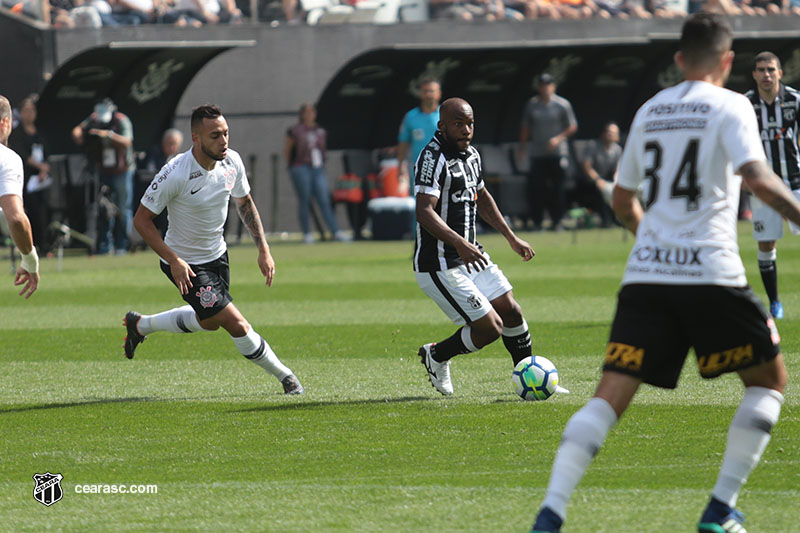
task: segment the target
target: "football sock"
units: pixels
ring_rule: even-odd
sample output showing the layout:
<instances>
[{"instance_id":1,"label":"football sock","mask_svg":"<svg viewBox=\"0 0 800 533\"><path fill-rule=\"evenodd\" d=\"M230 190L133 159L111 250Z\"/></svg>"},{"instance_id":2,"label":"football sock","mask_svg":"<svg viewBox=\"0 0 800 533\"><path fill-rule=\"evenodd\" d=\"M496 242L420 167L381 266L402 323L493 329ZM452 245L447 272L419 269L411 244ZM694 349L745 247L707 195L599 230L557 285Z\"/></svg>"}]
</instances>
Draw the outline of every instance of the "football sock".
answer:
<instances>
[{"instance_id":1,"label":"football sock","mask_svg":"<svg viewBox=\"0 0 800 533\"><path fill-rule=\"evenodd\" d=\"M142 335L147 335L159 331L169 331L175 333L189 333L203 330L198 321L197 316L193 308L189 305L184 306L153 315L143 315L138 323L137 328Z\"/></svg>"},{"instance_id":2,"label":"football sock","mask_svg":"<svg viewBox=\"0 0 800 533\"><path fill-rule=\"evenodd\" d=\"M758 251L758 265L763 283L770 302L778 301L778 290L777 267L776 259L778 250L774 249L768 252Z\"/></svg>"},{"instance_id":3,"label":"football sock","mask_svg":"<svg viewBox=\"0 0 800 533\"><path fill-rule=\"evenodd\" d=\"M735 507L739 491L746 481L749 474L759 461L770 439L770 431L778 419L783 401L783 395L777 391L762 387L747 387L740 404L733 418L728 432L727 445L717 481L712 493L713 497L731 507Z\"/></svg>"},{"instance_id":4,"label":"football sock","mask_svg":"<svg viewBox=\"0 0 800 533\"><path fill-rule=\"evenodd\" d=\"M515 367L520 360L532 355L532 343L527 322L523 319L522 325L514 327L503 327L502 334L502 340L507 350L511 355Z\"/></svg>"},{"instance_id":5,"label":"football sock","mask_svg":"<svg viewBox=\"0 0 800 533\"><path fill-rule=\"evenodd\" d=\"M471 338L471 326L464 326L458 330L450 337L442 341L435 344L431 349L431 355L434 360L438 362L444 362L457 355L474 352L480 350L474 344Z\"/></svg>"},{"instance_id":6,"label":"football sock","mask_svg":"<svg viewBox=\"0 0 800 533\"><path fill-rule=\"evenodd\" d=\"M567 504L572 493L583 476L602 445L608 432L617 421L616 413L606 400L595 397L571 417L565 428L554 462L543 506L549 508L563 520L566 515Z\"/></svg>"},{"instance_id":7,"label":"football sock","mask_svg":"<svg viewBox=\"0 0 800 533\"><path fill-rule=\"evenodd\" d=\"M231 337L234 343L242 355L256 364L280 380L282 380L293 373L289 368L282 364L268 343L250 326L247 334L241 337Z\"/></svg>"}]
</instances>

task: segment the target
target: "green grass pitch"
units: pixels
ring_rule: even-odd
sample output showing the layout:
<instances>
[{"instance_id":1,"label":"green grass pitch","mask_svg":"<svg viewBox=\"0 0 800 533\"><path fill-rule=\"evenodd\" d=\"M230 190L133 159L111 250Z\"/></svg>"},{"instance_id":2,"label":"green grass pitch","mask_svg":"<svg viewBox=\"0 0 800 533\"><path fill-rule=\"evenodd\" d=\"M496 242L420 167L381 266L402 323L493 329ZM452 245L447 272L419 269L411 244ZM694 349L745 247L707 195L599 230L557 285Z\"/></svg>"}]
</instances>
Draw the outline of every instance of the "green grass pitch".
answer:
<instances>
[{"instance_id":1,"label":"green grass pitch","mask_svg":"<svg viewBox=\"0 0 800 533\"><path fill-rule=\"evenodd\" d=\"M448 337L455 328L414 283L410 242L299 245L274 242L277 275L272 289L263 285L252 245L231 248L232 290L236 304L307 387L305 397L283 397L279 382L240 356L225 332L151 335L130 362L122 355L122 317L129 308L150 314L183 304L149 252L121 257L68 257L59 273L54 259L43 261L41 289L28 302L17 296L4 259L0 279L0 531L266 531L527 532L542 498L565 421L593 394L625 259L633 241L617 229L557 234L524 234L538 253L530 264L521 263L498 235L483 236L482 242L510 279L532 330L534 351L553 360L570 395L558 395L545 402L523 402L516 397L510 381L511 361L500 342L452 362L455 395L445 399L431 388L415 353L421 344ZM564 532L693 531L716 478L729 422L743 391L734 375L701 384L690 356L677 392L645 388L614 430L572 499ZM779 242L779 277L787 318L779 323L790 379L782 415L766 453L740 496L739 506L748 516L748 531L800 532L800 405L796 392L800 369L800 240L790 237ZM48 508L34 500L32 475L48 471L62 474L63 499ZM74 487L86 484L158 484L158 494L78 494ZM740 242L751 285L764 298L748 227L742 224Z\"/></svg>"}]
</instances>

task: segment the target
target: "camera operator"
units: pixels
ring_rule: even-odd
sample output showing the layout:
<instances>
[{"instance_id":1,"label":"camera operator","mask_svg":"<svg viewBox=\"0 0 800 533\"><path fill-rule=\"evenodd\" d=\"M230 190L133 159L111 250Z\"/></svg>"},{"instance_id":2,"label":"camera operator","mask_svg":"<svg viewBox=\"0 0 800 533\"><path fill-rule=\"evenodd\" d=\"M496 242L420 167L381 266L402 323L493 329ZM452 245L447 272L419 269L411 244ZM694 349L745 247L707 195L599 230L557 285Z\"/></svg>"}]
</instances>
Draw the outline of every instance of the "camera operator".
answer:
<instances>
[{"instance_id":1,"label":"camera operator","mask_svg":"<svg viewBox=\"0 0 800 533\"><path fill-rule=\"evenodd\" d=\"M112 248L116 254L124 254L128 249L130 232L132 228L132 210L133 182L135 167L132 145L133 141L133 130L131 121L126 115L118 111L116 106L111 99L106 98L95 105L93 113L71 131L75 143L82 147L89 163L98 174L100 187L98 218L97 254L108 254Z\"/></svg>"}]
</instances>

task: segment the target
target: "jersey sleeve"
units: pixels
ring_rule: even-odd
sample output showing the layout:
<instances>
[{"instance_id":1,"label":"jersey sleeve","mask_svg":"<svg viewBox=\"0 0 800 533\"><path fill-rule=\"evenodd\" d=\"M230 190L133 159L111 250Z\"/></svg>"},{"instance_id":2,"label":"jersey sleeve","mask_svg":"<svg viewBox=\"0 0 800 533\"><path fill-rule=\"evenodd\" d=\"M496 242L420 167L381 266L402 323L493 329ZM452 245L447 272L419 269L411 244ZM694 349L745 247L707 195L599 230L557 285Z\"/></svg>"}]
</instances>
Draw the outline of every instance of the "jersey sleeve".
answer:
<instances>
[{"instance_id":1,"label":"jersey sleeve","mask_svg":"<svg viewBox=\"0 0 800 533\"><path fill-rule=\"evenodd\" d=\"M415 194L427 194L439 198L441 186L441 175L448 170L443 155L426 147L420 154L415 165Z\"/></svg>"},{"instance_id":2,"label":"jersey sleeve","mask_svg":"<svg viewBox=\"0 0 800 533\"><path fill-rule=\"evenodd\" d=\"M236 171L236 180L233 188L231 191L231 196L235 198L242 198L248 195L251 190L244 165L240 156L238 153L233 153L231 158L234 163Z\"/></svg>"},{"instance_id":3,"label":"jersey sleeve","mask_svg":"<svg viewBox=\"0 0 800 533\"><path fill-rule=\"evenodd\" d=\"M485 187L485 183L483 178L483 174L482 159L479 152L476 150L478 168L477 181L477 190L481 190Z\"/></svg>"},{"instance_id":4,"label":"jersey sleeve","mask_svg":"<svg viewBox=\"0 0 800 533\"><path fill-rule=\"evenodd\" d=\"M398 143L410 143L412 140L412 134L411 129L409 123L409 112L405 114L400 126L398 134Z\"/></svg>"},{"instance_id":5,"label":"jersey sleeve","mask_svg":"<svg viewBox=\"0 0 800 533\"><path fill-rule=\"evenodd\" d=\"M562 99L565 111L567 124L568 127L577 126L577 122L575 114L572 106L570 102L566 99Z\"/></svg>"},{"instance_id":6,"label":"jersey sleeve","mask_svg":"<svg viewBox=\"0 0 800 533\"><path fill-rule=\"evenodd\" d=\"M765 161L766 157L759 132L757 120L751 104L744 96L738 95L728 107L726 115L720 128L721 144L732 164L734 171L738 171L746 163L758 160Z\"/></svg>"},{"instance_id":7,"label":"jersey sleeve","mask_svg":"<svg viewBox=\"0 0 800 533\"><path fill-rule=\"evenodd\" d=\"M22 159L12 150L8 149L7 156L0 158L0 196L11 195L13 194L22 198L23 194L23 170Z\"/></svg>"},{"instance_id":8,"label":"jersey sleeve","mask_svg":"<svg viewBox=\"0 0 800 533\"><path fill-rule=\"evenodd\" d=\"M127 138L132 139L133 137L133 128L131 120L124 114L120 114L119 119L120 130L119 134Z\"/></svg>"},{"instance_id":9,"label":"jersey sleeve","mask_svg":"<svg viewBox=\"0 0 800 533\"><path fill-rule=\"evenodd\" d=\"M172 162L166 163L155 176L141 198L141 204L150 211L156 214L161 213L173 197L177 195L181 187L181 182L177 170L178 165L176 159Z\"/></svg>"}]
</instances>

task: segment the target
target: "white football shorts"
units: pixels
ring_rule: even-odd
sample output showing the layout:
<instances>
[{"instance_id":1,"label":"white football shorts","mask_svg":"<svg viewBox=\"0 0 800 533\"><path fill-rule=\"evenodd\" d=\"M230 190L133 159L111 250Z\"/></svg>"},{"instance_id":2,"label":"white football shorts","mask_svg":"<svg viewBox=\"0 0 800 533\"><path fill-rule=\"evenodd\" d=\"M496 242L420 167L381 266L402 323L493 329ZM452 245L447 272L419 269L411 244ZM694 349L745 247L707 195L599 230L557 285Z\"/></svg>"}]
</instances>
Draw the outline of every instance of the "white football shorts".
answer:
<instances>
[{"instance_id":1,"label":"white football shorts","mask_svg":"<svg viewBox=\"0 0 800 533\"><path fill-rule=\"evenodd\" d=\"M512 286L498 266L490 260L488 254L485 254L490 265L478 273L471 267L472 272L468 273L464 265L443 271L433 272L415 272L417 282L420 287L442 310L456 325L464 325L478 320L488 314L492 308L491 301L512 290Z\"/></svg>"},{"instance_id":2,"label":"white football shorts","mask_svg":"<svg viewBox=\"0 0 800 533\"><path fill-rule=\"evenodd\" d=\"M766 241L774 241L783 237L783 217L778 213L755 196L754 194L751 199L753 230L753 239L759 242ZM790 230L793 235L800 235L800 227L788 221ZM800 201L800 190L793 190L794 196Z\"/></svg>"}]
</instances>

